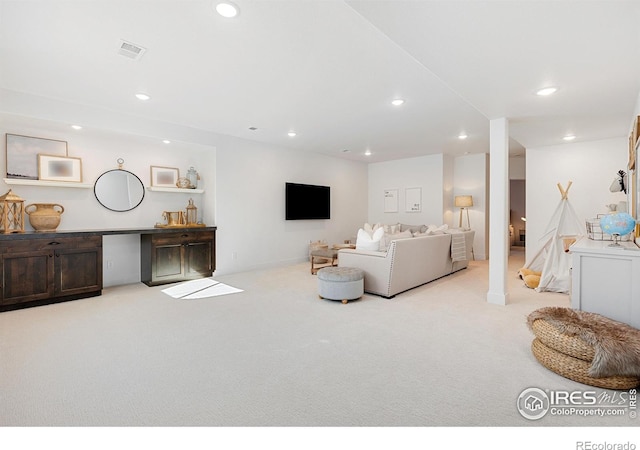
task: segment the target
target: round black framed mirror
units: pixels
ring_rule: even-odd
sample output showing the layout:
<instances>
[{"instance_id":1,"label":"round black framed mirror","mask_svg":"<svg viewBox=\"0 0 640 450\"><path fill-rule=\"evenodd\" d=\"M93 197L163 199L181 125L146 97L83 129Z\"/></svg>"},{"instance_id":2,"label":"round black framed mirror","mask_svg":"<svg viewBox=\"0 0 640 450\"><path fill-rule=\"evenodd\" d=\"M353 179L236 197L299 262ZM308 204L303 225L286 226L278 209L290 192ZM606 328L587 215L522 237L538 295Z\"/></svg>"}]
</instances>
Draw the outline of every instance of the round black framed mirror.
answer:
<instances>
[{"instance_id":1,"label":"round black framed mirror","mask_svg":"<svg viewBox=\"0 0 640 450\"><path fill-rule=\"evenodd\" d=\"M113 169L102 174L96 181L94 187L94 193L97 200L101 205L110 210L120 212L130 211L140 205L144 198L145 192L144 186L139 177L128 171L121 169Z\"/></svg>"}]
</instances>

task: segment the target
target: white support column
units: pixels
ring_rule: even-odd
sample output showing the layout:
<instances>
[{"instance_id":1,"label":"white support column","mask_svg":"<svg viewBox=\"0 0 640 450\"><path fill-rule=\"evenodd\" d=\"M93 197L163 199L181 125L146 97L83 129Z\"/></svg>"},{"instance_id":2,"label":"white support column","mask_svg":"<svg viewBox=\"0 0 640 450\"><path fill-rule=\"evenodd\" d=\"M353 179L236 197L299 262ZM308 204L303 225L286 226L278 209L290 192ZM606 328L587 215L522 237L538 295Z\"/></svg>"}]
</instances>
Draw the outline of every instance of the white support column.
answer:
<instances>
[{"instance_id":1,"label":"white support column","mask_svg":"<svg viewBox=\"0 0 640 450\"><path fill-rule=\"evenodd\" d=\"M490 232L489 245L489 290L487 294L487 302L506 306L508 300L507 283L507 275L509 244L508 224L509 220L509 145L508 120L504 118L490 120L490 191L489 228Z\"/></svg>"}]
</instances>

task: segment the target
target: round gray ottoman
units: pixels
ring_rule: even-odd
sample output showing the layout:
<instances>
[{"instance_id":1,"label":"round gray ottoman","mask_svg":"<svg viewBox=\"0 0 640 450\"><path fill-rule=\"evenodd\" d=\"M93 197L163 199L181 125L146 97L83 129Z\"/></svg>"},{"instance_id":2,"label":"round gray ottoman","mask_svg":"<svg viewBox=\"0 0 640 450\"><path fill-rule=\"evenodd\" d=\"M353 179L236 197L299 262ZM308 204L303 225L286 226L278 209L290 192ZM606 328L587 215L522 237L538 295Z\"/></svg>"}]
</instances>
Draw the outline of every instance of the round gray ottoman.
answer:
<instances>
[{"instance_id":1,"label":"round gray ottoman","mask_svg":"<svg viewBox=\"0 0 640 450\"><path fill-rule=\"evenodd\" d=\"M345 305L349 300L354 300L362 297L364 290L364 274L362 270L356 268L337 266L339 267L324 267L317 271L319 297L324 299L339 300Z\"/></svg>"}]
</instances>

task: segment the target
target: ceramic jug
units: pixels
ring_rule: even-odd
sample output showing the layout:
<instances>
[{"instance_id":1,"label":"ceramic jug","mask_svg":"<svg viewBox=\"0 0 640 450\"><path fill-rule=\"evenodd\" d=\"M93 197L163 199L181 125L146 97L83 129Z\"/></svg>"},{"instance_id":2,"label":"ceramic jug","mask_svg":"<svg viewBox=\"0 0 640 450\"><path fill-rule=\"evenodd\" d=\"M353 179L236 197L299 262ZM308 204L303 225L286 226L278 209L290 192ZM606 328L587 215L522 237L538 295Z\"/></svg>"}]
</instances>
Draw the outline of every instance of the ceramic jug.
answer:
<instances>
[{"instance_id":1,"label":"ceramic jug","mask_svg":"<svg viewBox=\"0 0 640 450\"><path fill-rule=\"evenodd\" d=\"M62 205L49 203L36 203L34 204L30 204L26 206L24 211L29 217L29 221L31 225L36 231L51 232L56 231L57 228L61 220L61 215L64 211L64 207Z\"/></svg>"}]
</instances>

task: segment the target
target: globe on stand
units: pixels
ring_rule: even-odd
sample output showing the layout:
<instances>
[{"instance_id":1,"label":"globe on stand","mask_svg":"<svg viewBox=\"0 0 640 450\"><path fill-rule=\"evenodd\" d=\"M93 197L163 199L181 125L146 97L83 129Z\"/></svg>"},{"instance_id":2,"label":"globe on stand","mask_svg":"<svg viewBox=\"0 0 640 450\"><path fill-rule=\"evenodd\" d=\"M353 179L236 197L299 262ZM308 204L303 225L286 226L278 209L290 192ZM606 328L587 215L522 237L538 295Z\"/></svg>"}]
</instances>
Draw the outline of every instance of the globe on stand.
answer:
<instances>
[{"instance_id":1,"label":"globe on stand","mask_svg":"<svg viewBox=\"0 0 640 450\"><path fill-rule=\"evenodd\" d=\"M631 233L635 228L636 221L632 216L627 213L617 213L613 214L607 214L601 218L600 223L601 228L604 233L612 235L614 243L609 245L609 247L621 247L618 242L621 236Z\"/></svg>"}]
</instances>

